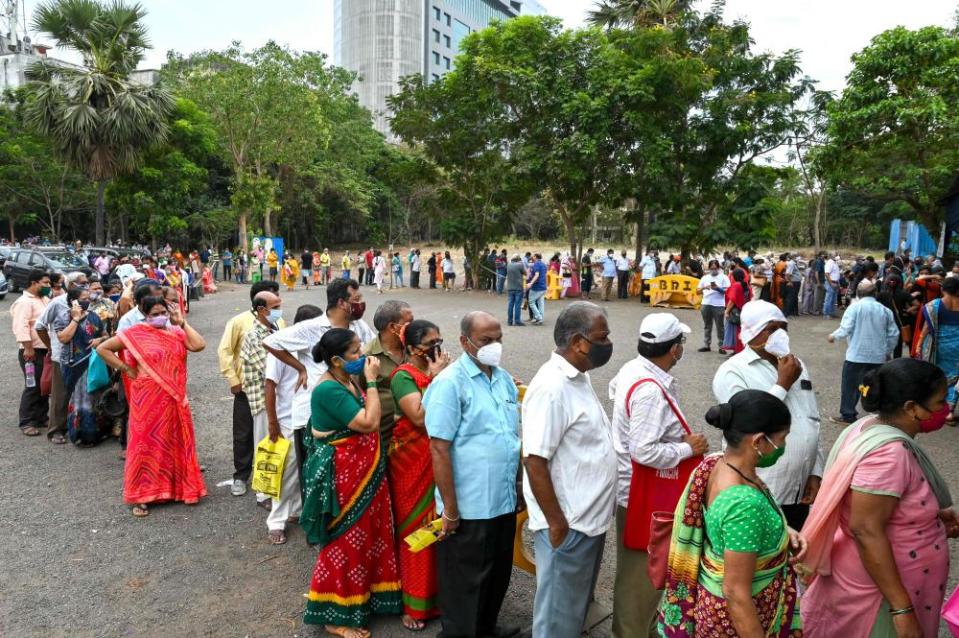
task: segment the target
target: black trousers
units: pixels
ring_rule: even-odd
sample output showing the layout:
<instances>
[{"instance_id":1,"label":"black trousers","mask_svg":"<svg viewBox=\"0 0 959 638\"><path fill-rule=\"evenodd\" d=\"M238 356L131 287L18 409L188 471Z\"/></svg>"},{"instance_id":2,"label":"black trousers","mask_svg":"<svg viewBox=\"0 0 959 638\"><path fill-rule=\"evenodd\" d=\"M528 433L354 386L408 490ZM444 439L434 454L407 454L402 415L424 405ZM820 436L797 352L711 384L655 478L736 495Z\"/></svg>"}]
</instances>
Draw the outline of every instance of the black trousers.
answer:
<instances>
[{"instance_id":1,"label":"black trousers","mask_svg":"<svg viewBox=\"0 0 959 638\"><path fill-rule=\"evenodd\" d=\"M357 281L360 286L364 285L366 277L365 274L366 270L364 265L364 267L358 267L358 274Z\"/></svg>"},{"instance_id":2,"label":"black trousers","mask_svg":"<svg viewBox=\"0 0 959 638\"><path fill-rule=\"evenodd\" d=\"M588 297L593 287L593 276L590 274L582 277L581 288L582 292Z\"/></svg>"},{"instance_id":3,"label":"black trousers","mask_svg":"<svg viewBox=\"0 0 959 638\"><path fill-rule=\"evenodd\" d=\"M872 370L878 369L882 364L859 363L844 361L842 372L841 383L840 415L842 419L850 423L854 422L858 416L857 407L861 396L859 388L863 383L865 375Z\"/></svg>"},{"instance_id":4,"label":"black trousers","mask_svg":"<svg viewBox=\"0 0 959 638\"><path fill-rule=\"evenodd\" d=\"M228 265L224 264L223 269L224 267L224 277L225 281L231 281L233 276L233 270L232 265Z\"/></svg>"},{"instance_id":5,"label":"black trousers","mask_svg":"<svg viewBox=\"0 0 959 638\"><path fill-rule=\"evenodd\" d=\"M809 514L810 506L803 504L794 504L792 505L783 505L781 506L789 527L795 530L801 530Z\"/></svg>"},{"instance_id":6,"label":"black trousers","mask_svg":"<svg viewBox=\"0 0 959 638\"><path fill-rule=\"evenodd\" d=\"M429 284L429 288L434 289L436 288L436 273L435 268L427 270L430 278Z\"/></svg>"},{"instance_id":7,"label":"black trousers","mask_svg":"<svg viewBox=\"0 0 959 638\"><path fill-rule=\"evenodd\" d=\"M24 384L19 407L19 428L26 428L31 426L39 428L48 427L49 401L49 396L41 396L40 383L44 365L44 359L47 353L46 349L35 348L34 369L34 387L27 387L25 383L26 379L25 362L23 355L23 349L18 350L18 362L23 373Z\"/></svg>"},{"instance_id":8,"label":"black trousers","mask_svg":"<svg viewBox=\"0 0 959 638\"><path fill-rule=\"evenodd\" d=\"M629 271L625 271L617 270L617 296L621 299L628 299L628 291Z\"/></svg>"},{"instance_id":9,"label":"black trousers","mask_svg":"<svg viewBox=\"0 0 959 638\"><path fill-rule=\"evenodd\" d=\"M241 392L234 395L233 414L233 452L235 472L233 476L234 480L248 481L251 475L255 448L253 416L245 393Z\"/></svg>"},{"instance_id":10,"label":"black trousers","mask_svg":"<svg viewBox=\"0 0 959 638\"><path fill-rule=\"evenodd\" d=\"M411 271L410 280L410 284L412 288L416 289L420 289L420 271Z\"/></svg>"},{"instance_id":11,"label":"black trousers","mask_svg":"<svg viewBox=\"0 0 959 638\"><path fill-rule=\"evenodd\" d=\"M509 585L512 568L513 540L515 532L516 514L508 514L488 520L462 520L455 534L436 545L439 594L443 638L479 638L492 634Z\"/></svg>"}]
</instances>

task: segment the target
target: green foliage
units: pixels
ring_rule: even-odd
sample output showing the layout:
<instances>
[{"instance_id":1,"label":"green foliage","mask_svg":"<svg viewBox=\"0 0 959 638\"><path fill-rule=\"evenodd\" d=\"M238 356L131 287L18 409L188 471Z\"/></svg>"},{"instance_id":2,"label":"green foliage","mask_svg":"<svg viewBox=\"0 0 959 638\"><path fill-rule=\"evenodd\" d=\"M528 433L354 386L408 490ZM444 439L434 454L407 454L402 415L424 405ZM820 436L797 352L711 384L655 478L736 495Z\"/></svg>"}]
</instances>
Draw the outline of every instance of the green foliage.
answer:
<instances>
[{"instance_id":1,"label":"green foliage","mask_svg":"<svg viewBox=\"0 0 959 638\"><path fill-rule=\"evenodd\" d=\"M79 68L44 59L32 64L28 71L30 95L25 107L26 120L33 129L50 141L55 152L70 166L85 173L99 187L95 222L97 243L104 243L104 192L108 180L134 171L146 149L165 140L167 117L173 105L171 96L163 89L135 84L128 78L149 46L143 22L146 13L139 4L129 5L119 0L104 5L96 0L51 0L37 7L33 26L37 31L49 33L60 47L77 51L84 61Z\"/></svg>"},{"instance_id":2,"label":"green foliage","mask_svg":"<svg viewBox=\"0 0 959 638\"><path fill-rule=\"evenodd\" d=\"M47 140L28 131L22 120L22 103L0 103L0 212L9 222L11 227L10 240L14 240L13 223L39 222L47 235L56 243L61 238L63 217L66 213L89 208L94 200L89 181L57 158Z\"/></svg>"},{"instance_id":3,"label":"green foliage","mask_svg":"<svg viewBox=\"0 0 959 638\"><path fill-rule=\"evenodd\" d=\"M842 95L829 107L828 144L819 159L831 182L857 192L888 201L904 202L927 227L936 228L944 217L938 201L946 192L959 167L959 113L956 108L959 97L959 37L939 27L927 27L913 31L899 26L875 37L871 44L853 57L854 66Z\"/></svg>"}]
</instances>

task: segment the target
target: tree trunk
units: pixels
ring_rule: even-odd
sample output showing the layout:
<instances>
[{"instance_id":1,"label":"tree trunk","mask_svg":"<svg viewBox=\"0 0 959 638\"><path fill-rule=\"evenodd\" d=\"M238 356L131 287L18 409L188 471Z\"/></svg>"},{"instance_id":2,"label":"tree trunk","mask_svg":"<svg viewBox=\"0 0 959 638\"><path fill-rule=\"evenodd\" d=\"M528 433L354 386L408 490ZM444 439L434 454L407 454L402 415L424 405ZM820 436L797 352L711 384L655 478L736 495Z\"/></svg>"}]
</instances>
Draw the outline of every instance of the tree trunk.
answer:
<instances>
[{"instance_id":1,"label":"tree trunk","mask_svg":"<svg viewBox=\"0 0 959 638\"><path fill-rule=\"evenodd\" d=\"M264 235L267 237L273 237L273 233L271 221L271 214L268 208L264 213Z\"/></svg>"},{"instance_id":2,"label":"tree trunk","mask_svg":"<svg viewBox=\"0 0 959 638\"><path fill-rule=\"evenodd\" d=\"M105 223L105 189L109 180L102 179L97 182L97 196L95 216L95 241L98 246L106 246L104 221Z\"/></svg>"},{"instance_id":3,"label":"tree trunk","mask_svg":"<svg viewBox=\"0 0 959 638\"><path fill-rule=\"evenodd\" d=\"M14 230L15 224L15 220L11 217L8 218L9 235L9 239L11 243L15 243L15 234Z\"/></svg>"},{"instance_id":4,"label":"tree trunk","mask_svg":"<svg viewBox=\"0 0 959 638\"><path fill-rule=\"evenodd\" d=\"M594 207L592 212L591 219L591 243L595 245L597 241L598 219L598 212L596 207Z\"/></svg>"},{"instance_id":5,"label":"tree trunk","mask_svg":"<svg viewBox=\"0 0 959 638\"><path fill-rule=\"evenodd\" d=\"M248 211L244 210L240 212L238 219L239 244L243 253L247 253L249 249L247 230L247 225Z\"/></svg>"},{"instance_id":6,"label":"tree trunk","mask_svg":"<svg viewBox=\"0 0 959 638\"><path fill-rule=\"evenodd\" d=\"M644 251L649 253L650 247L649 235L650 227L656 223L656 215L655 211L651 210L648 213L648 217L645 221L644 226L644 235L642 240Z\"/></svg>"},{"instance_id":7,"label":"tree trunk","mask_svg":"<svg viewBox=\"0 0 959 638\"><path fill-rule=\"evenodd\" d=\"M816 200L814 230L814 242L815 250L817 254L822 250L822 231L824 224L826 196L825 190L823 188L817 196Z\"/></svg>"},{"instance_id":8,"label":"tree trunk","mask_svg":"<svg viewBox=\"0 0 959 638\"><path fill-rule=\"evenodd\" d=\"M637 220L635 223L636 227L635 236L635 255L634 260L638 263L642 258L643 238L645 227L644 220L645 222L645 210L641 209L638 212Z\"/></svg>"}]
</instances>

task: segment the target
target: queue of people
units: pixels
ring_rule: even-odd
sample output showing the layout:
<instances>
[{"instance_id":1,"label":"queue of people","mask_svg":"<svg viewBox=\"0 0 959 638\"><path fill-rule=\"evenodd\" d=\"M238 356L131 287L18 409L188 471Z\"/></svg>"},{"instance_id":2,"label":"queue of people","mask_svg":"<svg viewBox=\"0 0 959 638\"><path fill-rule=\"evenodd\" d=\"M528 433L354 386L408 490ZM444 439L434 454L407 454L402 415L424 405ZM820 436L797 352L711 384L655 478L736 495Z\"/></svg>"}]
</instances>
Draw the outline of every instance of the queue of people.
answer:
<instances>
[{"instance_id":1,"label":"queue of people","mask_svg":"<svg viewBox=\"0 0 959 638\"><path fill-rule=\"evenodd\" d=\"M517 513L527 507L537 565L533 636L574 638L582 632L608 533L616 534L614 636L836 636L936 636L948 571L948 538L959 538L959 521L944 481L916 438L942 428L953 412L947 359L889 359L903 328L879 301L873 278L860 278L855 302L829 340L848 339L842 415L853 419L826 458L813 377L790 347L788 315L775 303L754 298L748 271L737 264L728 275L712 260L699 285L711 302L703 320L726 339L724 320L736 315L735 344L711 381L716 403L704 420L722 432L723 448L711 453L707 439L686 419L674 370L683 360L690 328L668 312L650 313L638 325L636 356L621 367L606 390L614 408L608 416L589 374L610 362L614 348L605 308L582 299L565 306L553 322L554 349L524 390L504 366L504 327L492 314L476 310L462 316L458 338L463 355L452 361L438 327L399 299L380 304L368 326L361 283L348 276L326 281L326 308L304 303L287 326L279 281L261 280L250 288L250 307L228 321L218 348L220 368L233 397L233 496L246 494L258 442L290 439L279 495L254 499L266 513L266 539L275 546L287 543L289 526L298 523L317 552L303 621L345 638L364 638L373 615L396 615L411 632L437 620L445 637L515 636L520 629L498 622L511 577ZM123 494L133 516L144 518L160 502L197 503L207 492L197 454L186 386L188 353L204 350L206 340L186 321L177 296L152 279L131 283L101 317L102 286L73 276L54 300L49 276L34 272L12 311L25 383L19 418L24 434L35 436L67 398L64 432L76 442L98 441L106 430L86 389L93 354L122 377L127 444ZM544 321L538 279L549 267L534 253L528 265L516 254L505 267L512 325L525 287L536 324ZM917 332L919 351L938 352L940 332L959 296L959 277L941 282L942 297L928 300ZM56 338L62 385L57 400L42 395L44 359L52 350ZM403 540L433 524L439 541L415 553ZM383 280L388 261L373 251L373 278ZM662 512L671 512L671 534L661 533Z\"/></svg>"}]
</instances>

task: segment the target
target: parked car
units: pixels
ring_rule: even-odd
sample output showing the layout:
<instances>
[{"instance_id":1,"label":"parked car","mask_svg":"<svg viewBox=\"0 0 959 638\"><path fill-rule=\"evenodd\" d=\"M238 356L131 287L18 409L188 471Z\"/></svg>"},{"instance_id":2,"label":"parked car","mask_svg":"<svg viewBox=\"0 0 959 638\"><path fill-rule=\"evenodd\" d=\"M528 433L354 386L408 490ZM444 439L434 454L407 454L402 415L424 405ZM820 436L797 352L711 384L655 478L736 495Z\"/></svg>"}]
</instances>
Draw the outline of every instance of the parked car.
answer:
<instances>
[{"instance_id":1,"label":"parked car","mask_svg":"<svg viewBox=\"0 0 959 638\"><path fill-rule=\"evenodd\" d=\"M10 246L0 246L0 268L2 268L4 263L9 257L13 250Z\"/></svg>"},{"instance_id":2,"label":"parked car","mask_svg":"<svg viewBox=\"0 0 959 638\"><path fill-rule=\"evenodd\" d=\"M0 272L0 301L4 300L7 294L8 290L8 285L6 277Z\"/></svg>"},{"instance_id":3,"label":"parked car","mask_svg":"<svg viewBox=\"0 0 959 638\"><path fill-rule=\"evenodd\" d=\"M10 256L3 265L2 271L8 282L11 291L16 292L26 286L26 282L30 271L38 269L50 274L57 273L67 274L78 271L83 272L89 276L93 272L89 265L82 259L74 255L61 250L17 249Z\"/></svg>"}]
</instances>

